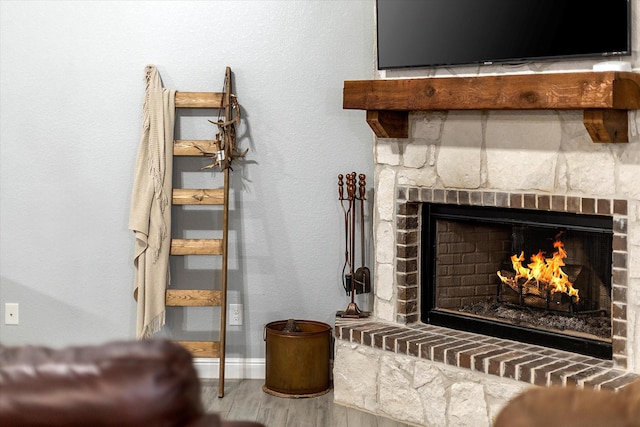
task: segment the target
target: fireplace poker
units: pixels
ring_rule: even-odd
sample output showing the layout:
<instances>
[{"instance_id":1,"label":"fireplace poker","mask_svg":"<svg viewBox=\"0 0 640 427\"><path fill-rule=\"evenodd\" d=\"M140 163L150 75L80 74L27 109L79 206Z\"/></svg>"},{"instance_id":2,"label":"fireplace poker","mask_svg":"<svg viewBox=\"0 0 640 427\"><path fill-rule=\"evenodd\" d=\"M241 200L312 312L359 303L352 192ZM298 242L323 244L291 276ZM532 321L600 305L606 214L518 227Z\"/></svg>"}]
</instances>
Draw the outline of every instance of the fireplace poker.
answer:
<instances>
[{"instance_id":1,"label":"fireplace poker","mask_svg":"<svg viewBox=\"0 0 640 427\"><path fill-rule=\"evenodd\" d=\"M350 206L351 215L349 242L350 240L350 274L353 280L354 269L355 255L355 236L356 214L356 174L357 173L353 172L347 176L349 176L348 185L348 195ZM355 288L354 290L355 283L353 283L352 290L355 293Z\"/></svg>"},{"instance_id":2,"label":"fireplace poker","mask_svg":"<svg viewBox=\"0 0 640 427\"><path fill-rule=\"evenodd\" d=\"M365 240L364 221L365 217L364 212L364 202L366 198L366 174L359 174L359 189L360 211L360 227L361 249L361 265L355 272L353 280L358 287L359 293L366 293L370 292L370 272L369 268L365 266Z\"/></svg>"},{"instance_id":3,"label":"fireplace poker","mask_svg":"<svg viewBox=\"0 0 640 427\"><path fill-rule=\"evenodd\" d=\"M351 265L349 253L349 218L351 209L351 205L348 199L345 199L344 194L344 187L343 174L338 174L338 186L339 198L344 217L345 243L345 260L342 271L343 286L347 295L350 295L351 283L351 277L345 274L346 267ZM345 202L347 203L347 207L345 209ZM348 173L347 175L347 181L348 179Z\"/></svg>"}]
</instances>

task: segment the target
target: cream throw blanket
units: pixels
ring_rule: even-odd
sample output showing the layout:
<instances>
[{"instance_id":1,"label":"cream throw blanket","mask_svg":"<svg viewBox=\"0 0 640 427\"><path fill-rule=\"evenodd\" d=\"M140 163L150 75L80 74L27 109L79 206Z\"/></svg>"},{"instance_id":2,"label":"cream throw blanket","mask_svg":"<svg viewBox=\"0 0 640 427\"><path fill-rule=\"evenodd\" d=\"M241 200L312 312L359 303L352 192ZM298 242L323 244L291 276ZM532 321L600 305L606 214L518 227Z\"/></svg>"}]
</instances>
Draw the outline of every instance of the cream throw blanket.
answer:
<instances>
[{"instance_id":1,"label":"cream throw blanket","mask_svg":"<svg viewBox=\"0 0 640 427\"><path fill-rule=\"evenodd\" d=\"M150 65L146 67L146 86L143 110L143 122L142 135L136 165L129 221L129 227L135 235L134 267L135 265L134 297L137 301L137 325L136 332L138 338L147 338L162 329L165 322L165 291L169 284L169 256L170 248L173 146L175 114L175 90L164 89L156 66Z\"/></svg>"}]
</instances>

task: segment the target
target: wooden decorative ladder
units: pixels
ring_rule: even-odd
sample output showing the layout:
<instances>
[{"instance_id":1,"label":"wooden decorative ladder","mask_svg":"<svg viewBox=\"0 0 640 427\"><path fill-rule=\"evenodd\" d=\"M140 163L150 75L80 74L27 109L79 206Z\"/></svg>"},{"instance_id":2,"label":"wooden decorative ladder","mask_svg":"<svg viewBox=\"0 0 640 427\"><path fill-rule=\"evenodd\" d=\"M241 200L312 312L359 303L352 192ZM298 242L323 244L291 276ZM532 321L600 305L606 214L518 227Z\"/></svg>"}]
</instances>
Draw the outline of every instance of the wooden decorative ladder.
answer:
<instances>
[{"instance_id":1,"label":"wooden decorative ladder","mask_svg":"<svg viewBox=\"0 0 640 427\"><path fill-rule=\"evenodd\" d=\"M230 184L230 168L226 166L223 170L224 178L224 188L205 189L173 188L172 205L222 205L223 212L222 229L222 239L182 239L172 238L170 254L174 256L195 255L214 255L222 257L222 265L220 289L203 290L197 289L186 290L180 289L167 289L165 303L166 307L220 307L219 341L175 341L189 350L195 358L219 358L219 372L218 397L224 397L225 346L226 330L228 239L229 188ZM227 66L223 92L176 92L175 107L179 108L224 110L225 123L232 119L231 87L231 70ZM174 143L173 156L215 156L219 149L215 140L182 140L176 139ZM231 159L231 148L228 143L223 150L225 159Z\"/></svg>"}]
</instances>

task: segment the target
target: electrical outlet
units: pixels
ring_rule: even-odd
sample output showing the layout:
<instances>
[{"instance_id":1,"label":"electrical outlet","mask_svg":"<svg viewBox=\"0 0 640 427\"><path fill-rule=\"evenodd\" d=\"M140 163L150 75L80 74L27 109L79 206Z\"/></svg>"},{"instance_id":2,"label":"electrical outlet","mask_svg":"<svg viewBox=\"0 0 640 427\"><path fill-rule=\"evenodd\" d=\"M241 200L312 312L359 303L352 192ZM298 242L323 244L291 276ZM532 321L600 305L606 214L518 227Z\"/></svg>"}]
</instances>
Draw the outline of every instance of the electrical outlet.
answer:
<instances>
[{"instance_id":1,"label":"electrical outlet","mask_svg":"<svg viewBox=\"0 0 640 427\"><path fill-rule=\"evenodd\" d=\"M243 309L242 304L229 304L229 326L238 326L243 324Z\"/></svg>"},{"instance_id":2,"label":"electrical outlet","mask_svg":"<svg viewBox=\"0 0 640 427\"><path fill-rule=\"evenodd\" d=\"M5 325L19 325L19 303L5 303Z\"/></svg>"}]
</instances>

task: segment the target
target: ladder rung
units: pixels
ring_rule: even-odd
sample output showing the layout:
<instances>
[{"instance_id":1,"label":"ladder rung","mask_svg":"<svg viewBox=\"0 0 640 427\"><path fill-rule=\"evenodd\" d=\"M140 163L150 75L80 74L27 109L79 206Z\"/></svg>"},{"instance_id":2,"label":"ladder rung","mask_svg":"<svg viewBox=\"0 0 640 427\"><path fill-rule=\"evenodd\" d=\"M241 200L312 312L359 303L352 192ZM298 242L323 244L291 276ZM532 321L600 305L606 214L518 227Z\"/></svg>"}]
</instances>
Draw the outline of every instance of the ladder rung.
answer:
<instances>
[{"instance_id":1,"label":"ladder rung","mask_svg":"<svg viewBox=\"0 0 640 427\"><path fill-rule=\"evenodd\" d=\"M222 239L171 239L171 246L170 255L222 255Z\"/></svg>"},{"instance_id":2,"label":"ladder rung","mask_svg":"<svg viewBox=\"0 0 640 427\"><path fill-rule=\"evenodd\" d=\"M223 95L225 94L218 92L176 92L175 99L175 108L212 108L219 109L223 108L222 103Z\"/></svg>"},{"instance_id":3,"label":"ladder rung","mask_svg":"<svg viewBox=\"0 0 640 427\"><path fill-rule=\"evenodd\" d=\"M204 156L208 154L210 155L216 152L217 148L213 140L174 140L173 156Z\"/></svg>"},{"instance_id":4,"label":"ladder rung","mask_svg":"<svg viewBox=\"0 0 640 427\"><path fill-rule=\"evenodd\" d=\"M173 189L173 194L172 201L174 205L220 205L224 203L224 189Z\"/></svg>"},{"instance_id":5,"label":"ladder rung","mask_svg":"<svg viewBox=\"0 0 640 427\"><path fill-rule=\"evenodd\" d=\"M200 307L221 306L221 291L213 290L184 290L171 289L166 290L165 303L166 306L185 307L193 306L194 307L198 306Z\"/></svg>"},{"instance_id":6,"label":"ladder rung","mask_svg":"<svg viewBox=\"0 0 640 427\"><path fill-rule=\"evenodd\" d=\"M220 357L220 341L174 341L178 344L190 351L193 357L206 358L216 358Z\"/></svg>"}]
</instances>

